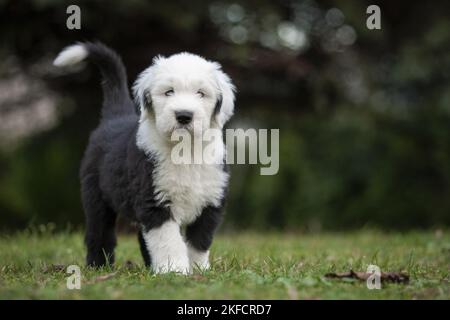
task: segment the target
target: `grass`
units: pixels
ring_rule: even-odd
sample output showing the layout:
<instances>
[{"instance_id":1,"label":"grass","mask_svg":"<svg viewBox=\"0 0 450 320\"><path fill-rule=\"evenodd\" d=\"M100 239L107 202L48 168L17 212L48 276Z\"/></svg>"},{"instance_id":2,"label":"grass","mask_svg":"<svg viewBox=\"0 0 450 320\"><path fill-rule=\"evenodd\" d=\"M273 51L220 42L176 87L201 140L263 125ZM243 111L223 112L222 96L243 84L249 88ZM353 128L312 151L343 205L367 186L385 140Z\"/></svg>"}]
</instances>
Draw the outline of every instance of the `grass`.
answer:
<instances>
[{"instance_id":1,"label":"grass","mask_svg":"<svg viewBox=\"0 0 450 320\"><path fill-rule=\"evenodd\" d=\"M120 235L116 253L117 261L115 267L106 267L98 271L81 267L82 277L81 290L67 290L66 283L67 273L51 266L76 264L82 266L85 254L81 233L53 233L45 231L26 231L13 235L0 237L0 299L449 299L450 232L428 232L384 233L368 230L353 233L289 234L238 233L217 236L211 251L212 267L210 271L189 276L183 276L174 274L154 275L143 267L137 241L134 236ZM330 279L323 277L327 272L356 271L365 271L368 264L376 264L384 271L406 271L411 277L409 284L382 283L382 290L368 290L365 282L351 279Z\"/></svg>"}]
</instances>

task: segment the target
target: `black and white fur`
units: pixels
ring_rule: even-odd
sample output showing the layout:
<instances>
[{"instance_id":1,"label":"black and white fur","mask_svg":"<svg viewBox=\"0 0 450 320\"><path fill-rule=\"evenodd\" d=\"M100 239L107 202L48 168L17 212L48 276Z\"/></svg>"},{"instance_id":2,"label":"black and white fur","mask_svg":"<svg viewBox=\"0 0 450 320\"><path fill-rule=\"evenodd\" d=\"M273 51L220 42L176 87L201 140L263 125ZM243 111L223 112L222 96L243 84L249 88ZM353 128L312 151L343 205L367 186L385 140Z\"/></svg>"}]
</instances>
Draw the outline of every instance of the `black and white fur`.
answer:
<instances>
[{"instance_id":1,"label":"black and white fur","mask_svg":"<svg viewBox=\"0 0 450 320\"><path fill-rule=\"evenodd\" d=\"M114 249L116 244L115 225L117 214L125 214L139 223L140 229L138 237L145 264L152 267L156 273L175 272L187 274L197 267L201 269L209 269L209 249L215 232L220 222L229 178L222 160L226 150L222 139L212 141L222 158L215 164L174 164L170 154L173 143L170 139L170 134L174 129L182 127L191 131L195 124L203 130L209 128L221 128L234 112L234 88L228 76L222 72L219 64L189 53L181 53L165 58L160 56L155 58L152 65L139 76L134 86L135 103L130 98L125 68L120 58L114 51L100 43L78 43L63 50L53 63L61 67L72 65L87 59L95 63L102 73L104 98L100 124L91 134L80 169L81 193L86 220L87 265L100 266L114 262ZM179 123L178 112L188 113L191 117L191 123ZM135 102L141 112L137 115Z\"/></svg>"}]
</instances>

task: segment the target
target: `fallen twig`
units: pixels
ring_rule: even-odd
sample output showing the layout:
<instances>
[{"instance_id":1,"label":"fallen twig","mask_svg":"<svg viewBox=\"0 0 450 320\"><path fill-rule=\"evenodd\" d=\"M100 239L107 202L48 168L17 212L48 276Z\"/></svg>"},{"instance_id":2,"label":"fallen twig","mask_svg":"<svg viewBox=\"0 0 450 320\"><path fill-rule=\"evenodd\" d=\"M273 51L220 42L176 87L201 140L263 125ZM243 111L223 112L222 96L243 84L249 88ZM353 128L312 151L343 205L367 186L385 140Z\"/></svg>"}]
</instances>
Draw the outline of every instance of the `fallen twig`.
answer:
<instances>
[{"instance_id":1,"label":"fallen twig","mask_svg":"<svg viewBox=\"0 0 450 320\"><path fill-rule=\"evenodd\" d=\"M98 276L86 283L88 284L92 284L100 282L105 281L113 277L117 274L117 270L116 272L110 273L103 275Z\"/></svg>"},{"instance_id":2,"label":"fallen twig","mask_svg":"<svg viewBox=\"0 0 450 320\"><path fill-rule=\"evenodd\" d=\"M325 277L330 278L337 278L341 279L345 278L356 279L360 280L365 281L371 276L373 276L373 273L361 272L357 272L350 270L349 272L337 273L329 273L325 274ZM398 283L409 283L409 275L403 272L381 272L380 279L382 281Z\"/></svg>"}]
</instances>

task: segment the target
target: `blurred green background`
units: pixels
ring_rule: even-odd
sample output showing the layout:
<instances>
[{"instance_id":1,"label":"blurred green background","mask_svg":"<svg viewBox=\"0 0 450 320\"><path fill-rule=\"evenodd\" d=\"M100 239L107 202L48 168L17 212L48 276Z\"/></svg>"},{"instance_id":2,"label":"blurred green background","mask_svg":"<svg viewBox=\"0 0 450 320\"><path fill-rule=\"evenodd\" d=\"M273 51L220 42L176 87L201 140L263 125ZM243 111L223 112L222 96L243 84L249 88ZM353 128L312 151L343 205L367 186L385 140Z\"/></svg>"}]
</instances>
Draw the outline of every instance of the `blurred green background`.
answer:
<instances>
[{"instance_id":1,"label":"blurred green background","mask_svg":"<svg viewBox=\"0 0 450 320\"><path fill-rule=\"evenodd\" d=\"M244 228L310 230L345 230L368 226L391 230L443 227L450 225L450 26L448 1L315 1L311 0L255 1L116 1L0 0L0 227L1 231L14 230L31 225L52 222L59 228L83 225L83 215L80 202L78 175L79 164L90 132L98 123L101 98L99 76L95 68L86 68L81 72L62 75L51 66L52 59L65 46L79 40L99 40L119 51L127 67L130 85L156 54L168 55L180 51L190 51L220 62L238 87L236 113L229 127L280 128L280 170L276 176L261 176L257 165L232 165L231 190L223 230ZM81 7L81 30L68 30L66 9L72 3ZM372 3L381 7L381 30L368 30L366 9Z\"/></svg>"}]
</instances>

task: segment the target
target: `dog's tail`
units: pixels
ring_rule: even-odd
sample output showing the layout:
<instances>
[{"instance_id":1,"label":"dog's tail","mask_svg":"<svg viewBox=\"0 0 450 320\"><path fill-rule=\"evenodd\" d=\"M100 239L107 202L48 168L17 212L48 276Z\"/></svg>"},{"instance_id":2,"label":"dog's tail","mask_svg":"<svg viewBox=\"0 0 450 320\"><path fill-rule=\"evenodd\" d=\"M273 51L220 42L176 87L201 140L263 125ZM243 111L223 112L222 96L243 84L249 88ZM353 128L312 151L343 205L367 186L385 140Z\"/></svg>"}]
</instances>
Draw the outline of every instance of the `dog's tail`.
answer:
<instances>
[{"instance_id":1,"label":"dog's tail","mask_svg":"<svg viewBox=\"0 0 450 320\"><path fill-rule=\"evenodd\" d=\"M67 47L62 50L53 62L54 66L63 67L72 66L77 64L86 59L90 60L95 63L100 70L102 75L102 83L104 99L102 113L102 118L109 118L135 112L134 105L130 97L127 81L126 71L123 63L119 55L114 51L101 43L82 42Z\"/></svg>"}]
</instances>

